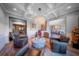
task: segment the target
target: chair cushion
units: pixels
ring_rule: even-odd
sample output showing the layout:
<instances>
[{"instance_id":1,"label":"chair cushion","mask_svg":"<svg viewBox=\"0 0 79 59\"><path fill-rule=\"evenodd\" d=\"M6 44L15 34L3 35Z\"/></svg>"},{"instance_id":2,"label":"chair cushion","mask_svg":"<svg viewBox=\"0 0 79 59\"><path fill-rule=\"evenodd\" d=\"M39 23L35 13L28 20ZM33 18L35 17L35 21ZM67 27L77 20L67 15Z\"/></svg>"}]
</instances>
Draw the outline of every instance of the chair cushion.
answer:
<instances>
[{"instance_id":1,"label":"chair cushion","mask_svg":"<svg viewBox=\"0 0 79 59\"><path fill-rule=\"evenodd\" d=\"M54 53L55 52L59 53L60 52L59 48L60 50L60 45L58 41L54 40L53 41L52 48Z\"/></svg>"},{"instance_id":2,"label":"chair cushion","mask_svg":"<svg viewBox=\"0 0 79 59\"><path fill-rule=\"evenodd\" d=\"M66 54L67 47L67 43L63 42L61 42L60 45L60 53L64 54L65 52Z\"/></svg>"},{"instance_id":3,"label":"chair cushion","mask_svg":"<svg viewBox=\"0 0 79 59\"><path fill-rule=\"evenodd\" d=\"M16 47L20 48L24 46L24 45L28 43L28 38L26 37L22 38L19 38L15 40L14 41L14 45L15 49Z\"/></svg>"}]
</instances>

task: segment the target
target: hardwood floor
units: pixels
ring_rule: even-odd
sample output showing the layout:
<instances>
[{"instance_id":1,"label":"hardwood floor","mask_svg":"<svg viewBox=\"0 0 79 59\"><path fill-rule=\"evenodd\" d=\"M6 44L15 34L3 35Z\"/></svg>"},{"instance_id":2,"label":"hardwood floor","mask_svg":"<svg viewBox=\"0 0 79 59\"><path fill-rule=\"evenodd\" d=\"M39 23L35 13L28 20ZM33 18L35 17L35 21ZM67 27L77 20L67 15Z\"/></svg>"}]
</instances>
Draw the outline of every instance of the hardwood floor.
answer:
<instances>
[{"instance_id":1,"label":"hardwood floor","mask_svg":"<svg viewBox=\"0 0 79 59\"><path fill-rule=\"evenodd\" d=\"M40 49L30 48L27 52L27 54L26 52L24 56L40 56L42 51L42 49Z\"/></svg>"},{"instance_id":2,"label":"hardwood floor","mask_svg":"<svg viewBox=\"0 0 79 59\"><path fill-rule=\"evenodd\" d=\"M9 43L5 45L5 46L0 52L0 56L15 56L15 55L19 50L19 48L14 48L13 42L9 42ZM26 52L24 56L40 56L41 50L33 49L29 49L27 53Z\"/></svg>"},{"instance_id":3,"label":"hardwood floor","mask_svg":"<svg viewBox=\"0 0 79 59\"><path fill-rule=\"evenodd\" d=\"M14 48L13 42L9 42L9 43L5 45L5 46L0 52L0 56L16 56L14 55L18 52L19 48Z\"/></svg>"},{"instance_id":4,"label":"hardwood floor","mask_svg":"<svg viewBox=\"0 0 79 59\"><path fill-rule=\"evenodd\" d=\"M0 56L15 56L15 55L19 50L21 48L14 48L13 42L12 41L7 44L5 46L0 52ZM42 50L34 49L29 49L27 53L26 52L24 56L36 56L34 55L39 56L40 56L40 54ZM46 41L46 47L50 50L51 50L50 43L50 42L47 38Z\"/></svg>"}]
</instances>

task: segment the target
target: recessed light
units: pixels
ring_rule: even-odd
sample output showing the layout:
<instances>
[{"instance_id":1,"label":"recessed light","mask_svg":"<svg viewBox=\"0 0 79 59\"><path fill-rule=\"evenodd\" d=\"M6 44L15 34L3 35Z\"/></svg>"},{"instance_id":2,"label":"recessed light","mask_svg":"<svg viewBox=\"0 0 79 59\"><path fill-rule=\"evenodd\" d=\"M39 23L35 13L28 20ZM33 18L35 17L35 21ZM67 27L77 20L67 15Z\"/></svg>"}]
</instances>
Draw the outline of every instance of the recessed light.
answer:
<instances>
[{"instance_id":1,"label":"recessed light","mask_svg":"<svg viewBox=\"0 0 79 59\"><path fill-rule=\"evenodd\" d=\"M70 9L71 7L72 6L68 6L67 9Z\"/></svg>"},{"instance_id":2,"label":"recessed light","mask_svg":"<svg viewBox=\"0 0 79 59\"><path fill-rule=\"evenodd\" d=\"M18 9L14 8L12 9L16 11Z\"/></svg>"}]
</instances>

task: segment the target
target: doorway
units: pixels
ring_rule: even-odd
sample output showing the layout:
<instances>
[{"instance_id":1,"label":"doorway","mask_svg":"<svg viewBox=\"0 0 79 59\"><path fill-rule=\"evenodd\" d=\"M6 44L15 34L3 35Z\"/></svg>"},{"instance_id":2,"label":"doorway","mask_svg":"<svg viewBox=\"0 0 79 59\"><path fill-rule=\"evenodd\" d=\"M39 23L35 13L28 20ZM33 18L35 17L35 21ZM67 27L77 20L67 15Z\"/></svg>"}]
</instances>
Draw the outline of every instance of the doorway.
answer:
<instances>
[{"instance_id":1,"label":"doorway","mask_svg":"<svg viewBox=\"0 0 79 59\"><path fill-rule=\"evenodd\" d=\"M9 38L11 42L12 38L12 34L16 32L19 32L19 35L22 36L26 36L27 34L27 21L22 19L11 17L9 17Z\"/></svg>"}]
</instances>

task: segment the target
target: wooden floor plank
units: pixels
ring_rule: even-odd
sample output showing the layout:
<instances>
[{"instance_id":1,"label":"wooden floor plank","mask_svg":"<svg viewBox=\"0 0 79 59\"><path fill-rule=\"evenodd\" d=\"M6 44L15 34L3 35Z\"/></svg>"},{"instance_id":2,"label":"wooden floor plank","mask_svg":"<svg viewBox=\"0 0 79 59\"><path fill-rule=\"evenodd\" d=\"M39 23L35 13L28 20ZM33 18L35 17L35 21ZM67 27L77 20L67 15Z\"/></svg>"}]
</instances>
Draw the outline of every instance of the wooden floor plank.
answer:
<instances>
[{"instance_id":1,"label":"wooden floor plank","mask_svg":"<svg viewBox=\"0 0 79 59\"><path fill-rule=\"evenodd\" d=\"M15 55L18 51L19 49L18 48L14 48L13 42L9 42L9 43L5 45L5 46L0 52L0 56L15 56Z\"/></svg>"}]
</instances>

